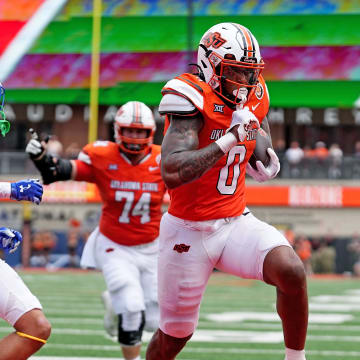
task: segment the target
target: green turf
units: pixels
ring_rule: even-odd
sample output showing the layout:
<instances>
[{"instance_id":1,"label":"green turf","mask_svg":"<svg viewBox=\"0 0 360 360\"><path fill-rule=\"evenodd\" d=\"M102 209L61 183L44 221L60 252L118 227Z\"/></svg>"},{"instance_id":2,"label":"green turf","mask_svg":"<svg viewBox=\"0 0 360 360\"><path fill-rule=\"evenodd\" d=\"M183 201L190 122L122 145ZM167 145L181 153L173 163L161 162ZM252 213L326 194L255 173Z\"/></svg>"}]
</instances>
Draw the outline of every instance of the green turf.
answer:
<instances>
[{"instance_id":1,"label":"green turf","mask_svg":"<svg viewBox=\"0 0 360 360\"><path fill-rule=\"evenodd\" d=\"M94 272L87 273L76 272L72 273L21 273L22 277L33 292L38 296L53 327L53 332L48 344L36 355L47 356L76 357L98 357L121 358L117 344L105 338L102 324L103 310L99 295L105 287L101 274ZM177 358L187 360L228 360L232 359L243 360L283 360L283 343L242 342L235 339L231 342L224 343L222 335L224 331L230 332L239 331L254 332L254 336L260 334L265 337L272 333L281 333L280 321L262 321L258 319L248 319L243 321L217 322L209 319L207 315L228 312L274 313L275 293L274 288L257 281L242 280L219 273L214 273L208 286L202 306L198 330L199 334L208 330L211 335L216 331L219 336L211 341L191 341ZM308 279L310 303L322 304L319 295L330 295L334 297L323 303L327 305L347 304L343 309L335 311L336 314L352 315L353 319L337 324L309 323L307 347L308 360L351 360L360 358L360 280L348 278L342 279L334 278L330 279ZM310 314L333 314L334 311L319 308ZM0 327L0 336L4 335L10 330L2 320Z\"/></svg>"}]
</instances>

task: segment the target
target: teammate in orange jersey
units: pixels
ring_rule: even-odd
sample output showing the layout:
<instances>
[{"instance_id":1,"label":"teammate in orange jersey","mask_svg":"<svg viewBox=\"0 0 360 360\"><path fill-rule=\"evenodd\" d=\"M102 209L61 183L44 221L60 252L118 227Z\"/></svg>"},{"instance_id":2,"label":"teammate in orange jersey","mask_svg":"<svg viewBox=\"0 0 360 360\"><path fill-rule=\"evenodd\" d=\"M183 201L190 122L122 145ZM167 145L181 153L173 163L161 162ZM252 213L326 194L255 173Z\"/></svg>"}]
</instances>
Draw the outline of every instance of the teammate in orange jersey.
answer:
<instances>
[{"instance_id":1,"label":"teammate in orange jersey","mask_svg":"<svg viewBox=\"0 0 360 360\"><path fill-rule=\"evenodd\" d=\"M46 343L51 331L51 326L44 314L40 302L30 291L19 276L7 263L0 259L0 317L5 320L14 327L15 331L0 340L0 360L23 360L27 359L41 348ZM42 201L43 188L38 180L22 180L20 181L11 183L7 182L0 182L0 198L4 199L25 200L38 204ZM6 252L12 253L18 248L22 240L22 235L18 231L4 227L0 227L0 248ZM10 126L5 117L4 108L5 90L0 82L0 132L4 137L9 130Z\"/></svg>"},{"instance_id":2,"label":"teammate in orange jersey","mask_svg":"<svg viewBox=\"0 0 360 360\"><path fill-rule=\"evenodd\" d=\"M77 160L55 159L44 151L45 144L33 138L29 143L26 150L41 173L45 184L60 180L71 179L96 183L100 192L103 204L99 227L89 236L82 257L82 265L96 267L102 270L111 301L109 301L107 294L103 294L104 303L108 309L112 306L118 317L118 338L125 360L140 360L141 340L143 329L155 330L158 326L157 279L156 275L159 225L165 186L160 174L160 146L152 144L155 127L155 122L151 111L144 103L133 101L125 104L118 110L115 120L115 142L101 141L86 145L80 153ZM110 333L111 323L107 323L106 327Z\"/></svg>"},{"instance_id":3,"label":"teammate in orange jersey","mask_svg":"<svg viewBox=\"0 0 360 360\"><path fill-rule=\"evenodd\" d=\"M270 135L267 117L269 98L265 82L261 74L264 65L256 39L247 28L235 23L221 23L210 28L201 39L198 51L198 75L183 74L168 82L163 89L159 112L166 115L167 128L162 146L162 176L169 190L171 200L168 212L163 216L160 227L160 248L158 268L158 295L160 310L160 324L147 349L146 360L173 360L191 337L197 325L200 305L208 279L214 268L243 278L258 279L275 286L277 290L277 311L282 321L286 350L286 360L305 360L304 348L307 329L308 307L306 279L303 264L285 238L273 227L255 218L246 206L245 197L245 171L258 181L265 181L275 177L280 167L278 158L272 148L267 150L271 160L266 168L259 160L255 170L247 163L255 147L256 132L259 126Z\"/></svg>"}]
</instances>

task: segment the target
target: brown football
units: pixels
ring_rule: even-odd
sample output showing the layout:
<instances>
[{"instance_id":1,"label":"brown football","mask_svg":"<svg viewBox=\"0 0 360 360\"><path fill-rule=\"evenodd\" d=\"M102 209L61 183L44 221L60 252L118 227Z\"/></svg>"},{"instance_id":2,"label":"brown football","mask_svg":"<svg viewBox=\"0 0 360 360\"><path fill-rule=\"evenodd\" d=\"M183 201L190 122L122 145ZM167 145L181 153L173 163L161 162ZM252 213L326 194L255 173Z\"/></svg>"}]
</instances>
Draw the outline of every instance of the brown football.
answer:
<instances>
[{"instance_id":1,"label":"brown football","mask_svg":"<svg viewBox=\"0 0 360 360\"><path fill-rule=\"evenodd\" d=\"M260 128L257 132L256 141L256 145L254 151L249 160L250 165L255 169L256 169L256 161L259 160L263 163L265 167L268 166L268 165L270 161L270 157L267 152L267 148L272 147L270 138L269 138L267 134L264 130Z\"/></svg>"}]
</instances>

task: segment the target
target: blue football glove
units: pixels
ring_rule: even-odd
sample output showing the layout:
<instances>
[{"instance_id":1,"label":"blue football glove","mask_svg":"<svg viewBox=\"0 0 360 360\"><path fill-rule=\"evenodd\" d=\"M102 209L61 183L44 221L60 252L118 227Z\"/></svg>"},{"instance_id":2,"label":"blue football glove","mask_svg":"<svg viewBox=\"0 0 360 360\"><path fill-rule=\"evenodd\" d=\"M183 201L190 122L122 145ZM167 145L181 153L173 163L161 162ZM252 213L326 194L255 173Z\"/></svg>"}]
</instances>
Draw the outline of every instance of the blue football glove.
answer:
<instances>
[{"instance_id":1,"label":"blue football glove","mask_svg":"<svg viewBox=\"0 0 360 360\"><path fill-rule=\"evenodd\" d=\"M15 230L4 227L0 227L0 249L4 249L3 250L8 253L12 253L15 252L22 241L22 237L21 233Z\"/></svg>"},{"instance_id":2,"label":"blue football glove","mask_svg":"<svg viewBox=\"0 0 360 360\"><path fill-rule=\"evenodd\" d=\"M22 180L11 184L11 199L20 201L23 200L30 201L38 205L41 202L43 193L43 187L40 183L38 179L30 179L28 180Z\"/></svg>"}]
</instances>

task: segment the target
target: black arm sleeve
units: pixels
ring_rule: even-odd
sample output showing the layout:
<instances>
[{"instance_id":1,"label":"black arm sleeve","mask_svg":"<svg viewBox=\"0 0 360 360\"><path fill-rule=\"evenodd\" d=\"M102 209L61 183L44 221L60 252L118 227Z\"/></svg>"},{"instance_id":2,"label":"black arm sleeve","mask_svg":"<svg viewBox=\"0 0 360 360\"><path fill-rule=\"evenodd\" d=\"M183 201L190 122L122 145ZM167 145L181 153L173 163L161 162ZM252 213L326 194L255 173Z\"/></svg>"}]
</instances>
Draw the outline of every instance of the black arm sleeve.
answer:
<instances>
[{"instance_id":1,"label":"black arm sleeve","mask_svg":"<svg viewBox=\"0 0 360 360\"><path fill-rule=\"evenodd\" d=\"M41 159L37 160L32 159L36 167L40 172L45 185L58 181L68 180L71 179L72 167L71 161L67 159L57 158L49 154L45 154Z\"/></svg>"}]
</instances>

